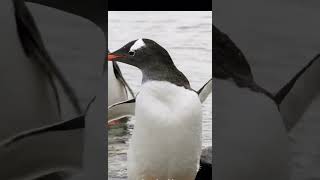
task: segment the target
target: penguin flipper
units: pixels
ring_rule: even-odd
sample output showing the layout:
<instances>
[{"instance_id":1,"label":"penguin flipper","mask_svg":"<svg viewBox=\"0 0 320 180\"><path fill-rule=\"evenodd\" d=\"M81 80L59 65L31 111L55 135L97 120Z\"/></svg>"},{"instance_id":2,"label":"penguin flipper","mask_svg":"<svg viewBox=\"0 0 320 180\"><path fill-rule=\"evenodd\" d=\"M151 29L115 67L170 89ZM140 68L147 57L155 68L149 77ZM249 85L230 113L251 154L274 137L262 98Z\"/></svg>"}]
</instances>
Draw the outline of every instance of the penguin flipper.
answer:
<instances>
[{"instance_id":1,"label":"penguin flipper","mask_svg":"<svg viewBox=\"0 0 320 180\"><path fill-rule=\"evenodd\" d=\"M197 93L202 104L205 101L208 96L212 91L212 78L198 90Z\"/></svg>"},{"instance_id":2,"label":"penguin flipper","mask_svg":"<svg viewBox=\"0 0 320 180\"><path fill-rule=\"evenodd\" d=\"M116 120L124 117L133 116L135 115L135 98L133 99L117 103L112 105L108 107L108 123L114 120Z\"/></svg>"},{"instance_id":3,"label":"penguin flipper","mask_svg":"<svg viewBox=\"0 0 320 180\"><path fill-rule=\"evenodd\" d=\"M14 143L25 138L26 138L48 132L57 131L65 131L70 130L81 129L85 127L85 125L84 116L80 116L73 119L69 120L68 120L50 125L38 128L33 129L31 130L25 131L16 135L5 140L0 143L0 146L9 146Z\"/></svg>"},{"instance_id":4,"label":"penguin flipper","mask_svg":"<svg viewBox=\"0 0 320 180\"><path fill-rule=\"evenodd\" d=\"M135 97L133 90L132 90L124 78L118 65L115 61L111 62L113 63L113 67L115 76L121 83L126 89L128 91L129 91L131 96L134 97Z\"/></svg>"},{"instance_id":5,"label":"penguin flipper","mask_svg":"<svg viewBox=\"0 0 320 180\"><path fill-rule=\"evenodd\" d=\"M0 166L5 167L5 171L0 171L0 179L5 179L9 180L16 179L43 179L40 177L46 177L53 174L63 174L65 178L81 173L82 169L83 153L83 143L84 129L73 129L75 130L61 131L51 131L47 133L42 133L31 137L33 138L24 138L7 146L0 146ZM52 179L58 179L57 177Z\"/></svg>"},{"instance_id":6,"label":"penguin flipper","mask_svg":"<svg viewBox=\"0 0 320 180\"><path fill-rule=\"evenodd\" d=\"M284 120L287 130L289 131L295 126L310 104L311 104L315 97L320 91L320 86L319 82L320 78L320 54L318 54L284 86L278 91L274 97L276 102L279 106L280 112Z\"/></svg>"},{"instance_id":7,"label":"penguin flipper","mask_svg":"<svg viewBox=\"0 0 320 180\"><path fill-rule=\"evenodd\" d=\"M70 120L67 120L60 122L48 125L33 129L22 132L16 135L6 139L4 141L0 142L0 147L3 146L8 146L21 140L27 138L37 135L55 131L66 131L70 130L83 129L85 126L85 117L90 105L94 102L95 98L95 96L89 103L84 114Z\"/></svg>"}]
</instances>

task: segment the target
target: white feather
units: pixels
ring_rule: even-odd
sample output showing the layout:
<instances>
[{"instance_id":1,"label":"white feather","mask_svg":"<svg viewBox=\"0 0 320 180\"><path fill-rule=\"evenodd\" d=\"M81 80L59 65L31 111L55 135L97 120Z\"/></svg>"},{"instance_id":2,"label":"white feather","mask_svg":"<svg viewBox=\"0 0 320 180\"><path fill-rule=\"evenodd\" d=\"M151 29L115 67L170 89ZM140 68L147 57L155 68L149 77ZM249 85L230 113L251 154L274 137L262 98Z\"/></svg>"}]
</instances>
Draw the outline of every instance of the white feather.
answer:
<instances>
[{"instance_id":1,"label":"white feather","mask_svg":"<svg viewBox=\"0 0 320 180\"><path fill-rule=\"evenodd\" d=\"M198 97L197 93L164 81L152 81L144 84L136 100L136 107L135 112L136 118L136 122L132 138L130 142L128 154L128 176L129 180L154 179L168 179L183 180L194 179L198 170L201 151L202 114L201 109L201 103Z\"/></svg>"},{"instance_id":2,"label":"white feather","mask_svg":"<svg viewBox=\"0 0 320 180\"><path fill-rule=\"evenodd\" d=\"M135 51L142 48L146 46L146 45L142 39L139 39L131 46L130 51Z\"/></svg>"}]
</instances>

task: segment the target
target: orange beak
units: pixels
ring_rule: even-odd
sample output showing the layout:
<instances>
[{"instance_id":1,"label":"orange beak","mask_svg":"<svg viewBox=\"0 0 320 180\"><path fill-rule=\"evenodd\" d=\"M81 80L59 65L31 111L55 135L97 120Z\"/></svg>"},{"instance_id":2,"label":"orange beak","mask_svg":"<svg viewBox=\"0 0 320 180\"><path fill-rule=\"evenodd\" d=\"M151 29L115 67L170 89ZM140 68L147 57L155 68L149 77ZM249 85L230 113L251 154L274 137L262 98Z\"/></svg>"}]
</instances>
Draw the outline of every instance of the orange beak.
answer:
<instances>
[{"instance_id":1,"label":"orange beak","mask_svg":"<svg viewBox=\"0 0 320 180\"><path fill-rule=\"evenodd\" d=\"M112 54L108 54L108 61L112 61L118 58L124 57L124 56Z\"/></svg>"}]
</instances>

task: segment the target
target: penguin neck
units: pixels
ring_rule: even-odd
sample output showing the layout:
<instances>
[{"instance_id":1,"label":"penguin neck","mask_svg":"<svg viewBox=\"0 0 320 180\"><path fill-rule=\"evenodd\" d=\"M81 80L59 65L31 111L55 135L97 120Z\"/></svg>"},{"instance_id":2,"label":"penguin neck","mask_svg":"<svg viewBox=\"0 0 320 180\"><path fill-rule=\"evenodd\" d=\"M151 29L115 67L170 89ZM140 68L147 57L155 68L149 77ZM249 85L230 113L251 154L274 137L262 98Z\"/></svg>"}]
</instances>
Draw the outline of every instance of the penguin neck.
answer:
<instances>
[{"instance_id":1,"label":"penguin neck","mask_svg":"<svg viewBox=\"0 0 320 180\"><path fill-rule=\"evenodd\" d=\"M239 88L236 84L235 82L230 79L216 79L215 77L214 82L214 89L233 89L235 90ZM225 93L227 94L230 92L226 91L221 91L221 93Z\"/></svg>"},{"instance_id":2,"label":"penguin neck","mask_svg":"<svg viewBox=\"0 0 320 180\"><path fill-rule=\"evenodd\" d=\"M178 86L181 86L187 89L189 89L191 90L190 84L188 80L184 74L180 71L173 65L166 65L168 66L160 65L156 65L141 69L143 77L142 80L142 84L143 84L149 81L165 81L169 82Z\"/></svg>"}]
</instances>

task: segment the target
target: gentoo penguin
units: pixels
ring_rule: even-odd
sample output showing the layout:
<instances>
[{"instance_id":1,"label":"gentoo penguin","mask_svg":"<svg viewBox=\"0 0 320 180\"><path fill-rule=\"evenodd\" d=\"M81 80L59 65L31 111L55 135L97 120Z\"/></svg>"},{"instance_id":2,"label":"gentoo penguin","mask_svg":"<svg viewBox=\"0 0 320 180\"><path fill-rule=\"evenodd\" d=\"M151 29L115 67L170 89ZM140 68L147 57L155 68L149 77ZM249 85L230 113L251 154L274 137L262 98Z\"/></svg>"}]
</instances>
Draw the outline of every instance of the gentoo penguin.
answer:
<instances>
[{"instance_id":1,"label":"gentoo penguin","mask_svg":"<svg viewBox=\"0 0 320 180\"><path fill-rule=\"evenodd\" d=\"M155 42L149 39L139 39L130 42L118 50L108 55L108 60L122 62L139 68L142 72L143 76L141 89L135 100L128 103L119 104L128 106L136 117L136 121L129 147L128 154L128 179L132 180L141 179L149 180L154 179L173 179L194 180L199 167L201 148L201 125L202 121L201 102L196 91L191 89L188 79L175 66L168 52L162 47ZM134 107L134 112L131 108Z\"/></svg>"},{"instance_id":2,"label":"gentoo penguin","mask_svg":"<svg viewBox=\"0 0 320 180\"><path fill-rule=\"evenodd\" d=\"M213 131L215 139L214 148L217 155L214 161L214 173L216 179L231 180L235 179L240 180L256 179L263 180L289 180L289 143L286 129L279 112L277 104L272 95L255 82L249 65L245 57L228 36L213 26L213 75L215 84L213 96L214 98L213 111L215 122Z\"/></svg>"}]
</instances>

